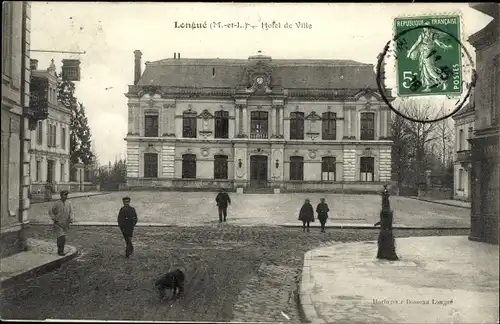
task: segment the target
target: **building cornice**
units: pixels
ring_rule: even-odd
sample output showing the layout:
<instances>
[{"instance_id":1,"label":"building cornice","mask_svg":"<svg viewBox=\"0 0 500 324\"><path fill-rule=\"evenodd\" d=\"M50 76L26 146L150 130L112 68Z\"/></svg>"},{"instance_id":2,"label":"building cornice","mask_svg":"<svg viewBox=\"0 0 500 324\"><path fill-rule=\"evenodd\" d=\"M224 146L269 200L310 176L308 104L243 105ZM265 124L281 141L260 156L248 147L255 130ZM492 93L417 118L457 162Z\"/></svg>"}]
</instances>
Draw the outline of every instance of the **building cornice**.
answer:
<instances>
[{"instance_id":1,"label":"building cornice","mask_svg":"<svg viewBox=\"0 0 500 324\"><path fill-rule=\"evenodd\" d=\"M249 98L253 95L241 93L237 88L187 88L165 87L151 87L129 86L129 92L124 94L128 99L137 99L146 94L153 96L158 95L163 99L226 99L230 98L234 99ZM278 92L273 92L267 95L258 96L263 99L269 98L272 99L278 97L284 99L299 100L322 101L356 101L364 95L376 97L377 101L381 101L381 97L377 89L284 89ZM394 99L386 92L386 97L390 102Z\"/></svg>"}]
</instances>

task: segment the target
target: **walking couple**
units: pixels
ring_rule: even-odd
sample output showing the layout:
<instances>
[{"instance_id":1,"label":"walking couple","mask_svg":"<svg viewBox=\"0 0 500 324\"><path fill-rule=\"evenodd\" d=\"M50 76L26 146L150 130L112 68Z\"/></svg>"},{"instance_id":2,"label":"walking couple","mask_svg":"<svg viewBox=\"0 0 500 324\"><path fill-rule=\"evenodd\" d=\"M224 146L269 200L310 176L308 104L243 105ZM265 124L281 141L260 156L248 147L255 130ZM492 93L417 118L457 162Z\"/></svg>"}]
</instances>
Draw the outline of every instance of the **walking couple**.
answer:
<instances>
[{"instance_id":1,"label":"walking couple","mask_svg":"<svg viewBox=\"0 0 500 324\"><path fill-rule=\"evenodd\" d=\"M299 214L299 218L303 223L303 231L309 232L310 222L314 222L314 210L311 204L309 199L306 198L304 203L301 209ZM320 202L317 206L316 211L318 216L317 217L320 222L321 226L321 232L325 232L325 228L326 222L328 218L329 207L324 198L320 198Z\"/></svg>"}]
</instances>

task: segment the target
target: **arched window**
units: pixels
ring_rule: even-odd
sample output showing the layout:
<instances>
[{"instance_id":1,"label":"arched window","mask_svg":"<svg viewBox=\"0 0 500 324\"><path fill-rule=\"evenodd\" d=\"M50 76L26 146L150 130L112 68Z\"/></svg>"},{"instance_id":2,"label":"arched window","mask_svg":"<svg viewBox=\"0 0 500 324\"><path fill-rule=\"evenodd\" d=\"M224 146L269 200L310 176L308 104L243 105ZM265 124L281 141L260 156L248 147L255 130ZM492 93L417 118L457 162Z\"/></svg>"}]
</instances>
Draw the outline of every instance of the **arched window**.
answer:
<instances>
[{"instance_id":1,"label":"arched window","mask_svg":"<svg viewBox=\"0 0 500 324\"><path fill-rule=\"evenodd\" d=\"M157 178L158 176L158 154L156 153L144 153L144 178Z\"/></svg>"},{"instance_id":2,"label":"arched window","mask_svg":"<svg viewBox=\"0 0 500 324\"><path fill-rule=\"evenodd\" d=\"M375 113L367 112L363 113L361 113L360 118L360 139L363 140L374 140L375 138Z\"/></svg>"},{"instance_id":3,"label":"arched window","mask_svg":"<svg viewBox=\"0 0 500 324\"><path fill-rule=\"evenodd\" d=\"M304 161L303 163L304 158L300 156L294 156L290 157L290 180L304 180L304 176L303 169Z\"/></svg>"},{"instance_id":4,"label":"arched window","mask_svg":"<svg viewBox=\"0 0 500 324\"><path fill-rule=\"evenodd\" d=\"M290 139L301 140L305 139L304 138L304 113L302 112L291 112L290 115Z\"/></svg>"},{"instance_id":5,"label":"arched window","mask_svg":"<svg viewBox=\"0 0 500 324\"><path fill-rule=\"evenodd\" d=\"M251 127L250 138L257 139L267 139L268 137L268 113L264 111L254 111L252 112L251 113Z\"/></svg>"},{"instance_id":6,"label":"arched window","mask_svg":"<svg viewBox=\"0 0 500 324\"><path fill-rule=\"evenodd\" d=\"M334 157L323 157L322 160L322 181L336 181L336 158Z\"/></svg>"},{"instance_id":7,"label":"arched window","mask_svg":"<svg viewBox=\"0 0 500 324\"><path fill-rule=\"evenodd\" d=\"M372 157L361 157L360 160L360 181L367 182L373 182L374 180L374 158Z\"/></svg>"},{"instance_id":8,"label":"arched window","mask_svg":"<svg viewBox=\"0 0 500 324\"><path fill-rule=\"evenodd\" d=\"M322 139L325 140L336 140L336 113L330 112L326 112L322 114Z\"/></svg>"},{"instance_id":9,"label":"arched window","mask_svg":"<svg viewBox=\"0 0 500 324\"><path fill-rule=\"evenodd\" d=\"M228 138L229 128L229 112L227 111L216 111L215 114L215 138Z\"/></svg>"},{"instance_id":10,"label":"arched window","mask_svg":"<svg viewBox=\"0 0 500 324\"><path fill-rule=\"evenodd\" d=\"M214 158L214 179L228 179L228 156L224 155L215 155Z\"/></svg>"},{"instance_id":11,"label":"arched window","mask_svg":"<svg viewBox=\"0 0 500 324\"><path fill-rule=\"evenodd\" d=\"M196 138L197 136L197 116L196 112L184 112L183 115L183 137L186 138Z\"/></svg>"},{"instance_id":12,"label":"arched window","mask_svg":"<svg viewBox=\"0 0 500 324\"><path fill-rule=\"evenodd\" d=\"M192 154L184 154L182 157L182 178L191 178L195 179L196 177L196 155Z\"/></svg>"}]
</instances>

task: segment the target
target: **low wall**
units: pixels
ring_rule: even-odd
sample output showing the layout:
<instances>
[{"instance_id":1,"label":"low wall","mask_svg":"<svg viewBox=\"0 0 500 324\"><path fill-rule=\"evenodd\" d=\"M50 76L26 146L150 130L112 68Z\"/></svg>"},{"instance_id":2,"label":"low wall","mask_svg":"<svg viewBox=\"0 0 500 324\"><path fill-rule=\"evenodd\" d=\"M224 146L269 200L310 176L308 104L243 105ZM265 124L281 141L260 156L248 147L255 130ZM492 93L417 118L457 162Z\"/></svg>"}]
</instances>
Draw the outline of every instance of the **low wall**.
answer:
<instances>
[{"instance_id":1,"label":"low wall","mask_svg":"<svg viewBox=\"0 0 500 324\"><path fill-rule=\"evenodd\" d=\"M162 190L185 191L217 191L221 188L231 191L236 191L237 188L243 188L244 192L250 189L250 181L232 180L194 179L136 179L128 179L126 188L121 188L121 190ZM310 181L271 181L266 185L266 189L279 188L281 192L325 192L348 193L380 193L386 183L378 182L332 182ZM389 183L389 187L393 194L398 190L393 183Z\"/></svg>"},{"instance_id":2,"label":"low wall","mask_svg":"<svg viewBox=\"0 0 500 324\"><path fill-rule=\"evenodd\" d=\"M446 200L453 199L453 193L452 189L448 188L433 188L429 189L419 189L418 192L418 197L421 198L425 198L435 200Z\"/></svg>"},{"instance_id":3,"label":"low wall","mask_svg":"<svg viewBox=\"0 0 500 324\"><path fill-rule=\"evenodd\" d=\"M59 192L62 190L67 190L70 192L79 192L100 191L99 185L94 184L90 182L83 182L82 184L74 182L67 183L56 183L51 186L53 186L52 193L54 194ZM38 195L44 196L46 189L46 184L42 183L31 183L30 186L30 191L33 196Z\"/></svg>"}]
</instances>

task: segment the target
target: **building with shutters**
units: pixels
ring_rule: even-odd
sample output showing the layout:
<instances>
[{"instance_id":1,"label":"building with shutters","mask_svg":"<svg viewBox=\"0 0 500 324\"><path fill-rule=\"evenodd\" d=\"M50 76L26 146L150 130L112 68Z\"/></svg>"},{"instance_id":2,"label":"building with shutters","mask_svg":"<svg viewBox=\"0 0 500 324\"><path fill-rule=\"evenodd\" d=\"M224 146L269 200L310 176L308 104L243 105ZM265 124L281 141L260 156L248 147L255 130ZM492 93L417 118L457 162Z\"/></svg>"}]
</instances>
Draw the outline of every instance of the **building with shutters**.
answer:
<instances>
[{"instance_id":1,"label":"building with shutters","mask_svg":"<svg viewBox=\"0 0 500 324\"><path fill-rule=\"evenodd\" d=\"M47 93L48 109L48 115L47 119L38 121L36 129L31 131L31 146L30 177L31 183L30 187L31 193L44 192L46 183L56 184L57 191L64 189L69 190L70 172L70 133L71 111L58 102L57 97L57 88L58 78L56 72L56 67L53 60L47 69L38 70L38 60L31 59L31 92L33 96L38 92Z\"/></svg>"},{"instance_id":2,"label":"building with shutters","mask_svg":"<svg viewBox=\"0 0 500 324\"><path fill-rule=\"evenodd\" d=\"M473 135L470 140L471 146L471 229L469 239L496 244L499 244L499 225L500 205L499 201L500 191L500 157L499 150L500 128L500 5L496 3L473 3L470 7L493 18L488 25L470 37L469 41L476 51L477 80L474 98L475 113Z\"/></svg>"},{"instance_id":3,"label":"building with shutters","mask_svg":"<svg viewBox=\"0 0 500 324\"><path fill-rule=\"evenodd\" d=\"M229 188L279 188L285 191L325 190L343 192L375 192L391 180L391 146L390 131L391 111L383 102L377 88L374 66L349 60L277 60L259 53L246 59L197 59L181 58L177 53L171 58L147 63L143 73L141 63L142 53L138 49L135 53L135 78L126 95L128 99L127 168L127 184L129 188Z\"/></svg>"}]
</instances>

